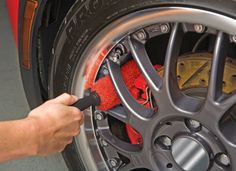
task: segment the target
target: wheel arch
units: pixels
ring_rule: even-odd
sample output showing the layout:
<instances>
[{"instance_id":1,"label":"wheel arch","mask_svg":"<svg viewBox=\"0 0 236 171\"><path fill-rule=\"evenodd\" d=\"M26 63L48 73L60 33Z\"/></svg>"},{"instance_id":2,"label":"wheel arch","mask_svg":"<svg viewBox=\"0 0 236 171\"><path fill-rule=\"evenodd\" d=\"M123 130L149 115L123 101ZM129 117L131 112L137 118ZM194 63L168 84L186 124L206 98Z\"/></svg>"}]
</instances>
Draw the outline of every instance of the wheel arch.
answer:
<instances>
[{"instance_id":1,"label":"wheel arch","mask_svg":"<svg viewBox=\"0 0 236 171\"><path fill-rule=\"evenodd\" d=\"M47 73L49 66L51 55L51 50L53 43L62 21L73 4L74 4L75 0L36 0L21 0L19 6L18 31L18 49L20 68L23 85L25 92L30 108L34 108L40 104L44 101L48 99L47 92ZM27 3L35 3L35 8L32 17L31 29L29 33L28 42L29 40L28 51L29 55L27 60L28 62L28 67L25 63L24 41L27 41L24 34L25 30L24 25L27 13ZM58 12L54 10L58 8ZM28 11L30 10L28 7Z\"/></svg>"}]
</instances>

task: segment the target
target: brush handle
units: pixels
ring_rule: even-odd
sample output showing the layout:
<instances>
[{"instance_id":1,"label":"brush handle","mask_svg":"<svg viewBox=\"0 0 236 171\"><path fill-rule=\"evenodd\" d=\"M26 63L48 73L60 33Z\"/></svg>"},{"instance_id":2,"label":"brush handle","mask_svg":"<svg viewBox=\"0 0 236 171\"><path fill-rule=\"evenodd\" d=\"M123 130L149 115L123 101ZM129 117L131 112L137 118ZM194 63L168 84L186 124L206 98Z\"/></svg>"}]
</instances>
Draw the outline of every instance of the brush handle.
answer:
<instances>
[{"instance_id":1,"label":"brush handle","mask_svg":"<svg viewBox=\"0 0 236 171\"><path fill-rule=\"evenodd\" d=\"M91 106L98 106L100 103L100 98L98 94L94 92L91 92L89 96L86 96L80 99L75 103L72 106L76 107L80 109L82 111L86 109Z\"/></svg>"}]
</instances>

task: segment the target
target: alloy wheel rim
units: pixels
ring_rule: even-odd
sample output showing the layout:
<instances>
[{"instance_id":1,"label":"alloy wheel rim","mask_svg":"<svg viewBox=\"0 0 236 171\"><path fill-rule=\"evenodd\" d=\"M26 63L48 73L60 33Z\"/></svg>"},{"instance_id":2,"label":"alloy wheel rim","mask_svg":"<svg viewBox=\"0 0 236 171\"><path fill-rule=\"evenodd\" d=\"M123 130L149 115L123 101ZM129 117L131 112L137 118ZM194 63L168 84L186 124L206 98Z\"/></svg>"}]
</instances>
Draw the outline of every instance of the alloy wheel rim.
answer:
<instances>
[{"instance_id":1,"label":"alloy wheel rim","mask_svg":"<svg viewBox=\"0 0 236 171\"><path fill-rule=\"evenodd\" d=\"M160 123L164 123L177 117L183 119L190 118L199 121L208 130L220 140L219 146L222 150L230 151L234 150L235 145L228 141L219 129L218 123L223 115L236 101L235 94L223 99L220 92L221 87L218 86L219 80L219 76L222 71L222 67L218 66L220 62L224 61L226 55L223 47L229 43L229 35L235 35L236 23L234 19L221 15L207 11L190 8L174 7L176 8L163 8L144 10L124 17L112 23L96 36L96 37L84 52L82 59L76 70L72 85L72 93L79 95L84 94L84 88L81 88L81 84L85 85L87 80L82 74L85 69L91 68L95 65L99 68L102 62L109 54L112 50L121 40L126 39L133 57L139 66L148 83L153 95L157 102L158 106L158 114L152 110L141 107L136 108L137 104L131 97L126 95L128 92L124 92L125 88L120 78L119 69L119 64L107 59L107 65L111 76L117 90L127 111L132 112L132 126L142 134L146 135L147 129L142 130L138 125L142 124L152 130L151 132L157 132ZM175 68L176 61L178 57L178 47L185 32L184 28L181 23L187 23L192 24L199 23L210 28L215 28L212 30L217 30L217 36L212 67L212 73L209 85L208 98L203 102L186 96L177 90L179 89L172 85L177 85L175 80L169 80L171 75L177 75L169 68ZM146 27L158 23L173 23L171 30L170 41L167 50L165 62L166 70L164 78L159 77L156 73L148 59L143 42L135 38L134 33ZM104 158L104 152L100 141L108 138L101 138L100 134L97 130L108 125L104 122L96 128L94 126L94 121L91 108L84 112L86 117L82 135L76 138L77 145L81 147L88 146L92 149L97 158L93 159L92 155L87 155L90 161L95 160L93 169L102 170L108 170L109 167L116 167L110 164L115 162L119 167L119 161L114 157L108 159ZM132 146L126 146L131 149L140 151L140 154L148 160L150 166L142 165L136 162L137 167L158 170L168 169L166 162L161 168L157 166L159 163L154 164L156 159L150 156L152 152ZM154 147L153 142L157 133L153 133L147 137L144 136L144 145L148 144L146 148ZM221 112L221 117L214 115L214 112L208 110L208 108L214 108L217 113ZM129 118L125 119L112 115L120 120L130 123ZM187 101L193 106L179 105ZM172 168L180 169L180 166L172 164ZM215 120L215 124L208 123L213 117ZM167 110L164 107L168 105L174 107ZM138 161L140 160L140 156L132 156ZM236 167L232 162L230 168L232 169ZM230 155L232 161L236 156ZM129 165L123 169L129 169ZM159 101L160 97L165 100ZM208 117L203 114L209 113ZM218 168L228 169L221 166ZM174 97L181 97L178 100ZM200 113L199 108L203 109ZM99 133L99 139L96 137ZM130 153L132 150L126 150ZM159 160L162 161L161 155ZM173 156L169 156L173 160ZM137 124L134 127L133 123ZM122 153L122 150L118 152Z\"/></svg>"}]
</instances>

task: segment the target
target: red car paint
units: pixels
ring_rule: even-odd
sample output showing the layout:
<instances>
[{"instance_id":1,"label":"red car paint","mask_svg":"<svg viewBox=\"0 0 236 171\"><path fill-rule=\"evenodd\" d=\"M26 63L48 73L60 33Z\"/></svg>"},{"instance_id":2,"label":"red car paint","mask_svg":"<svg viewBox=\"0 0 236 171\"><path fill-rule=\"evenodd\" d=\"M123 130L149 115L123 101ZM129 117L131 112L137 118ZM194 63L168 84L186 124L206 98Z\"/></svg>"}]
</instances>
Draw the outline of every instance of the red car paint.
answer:
<instances>
[{"instance_id":1,"label":"red car paint","mask_svg":"<svg viewBox=\"0 0 236 171\"><path fill-rule=\"evenodd\" d=\"M14 35L14 39L16 43L17 47L18 45L18 20L19 4L19 0L7 0L6 2L8 10L10 20L12 28L13 33Z\"/></svg>"}]
</instances>

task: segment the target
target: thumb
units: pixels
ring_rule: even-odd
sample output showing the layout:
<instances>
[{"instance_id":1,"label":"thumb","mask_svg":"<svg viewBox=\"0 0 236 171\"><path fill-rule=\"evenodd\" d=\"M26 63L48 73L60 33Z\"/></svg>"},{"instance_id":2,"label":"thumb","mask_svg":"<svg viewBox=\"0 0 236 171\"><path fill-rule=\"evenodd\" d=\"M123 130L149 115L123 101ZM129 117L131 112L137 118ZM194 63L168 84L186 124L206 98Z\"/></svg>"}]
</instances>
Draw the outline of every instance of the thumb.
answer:
<instances>
[{"instance_id":1,"label":"thumb","mask_svg":"<svg viewBox=\"0 0 236 171\"><path fill-rule=\"evenodd\" d=\"M78 101L79 98L76 96L65 93L63 93L63 94L59 96L52 100L52 101L66 105L71 105L75 103L77 101Z\"/></svg>"}]
</instances>

